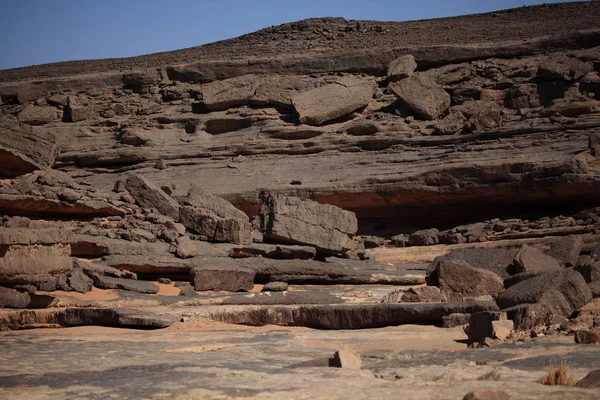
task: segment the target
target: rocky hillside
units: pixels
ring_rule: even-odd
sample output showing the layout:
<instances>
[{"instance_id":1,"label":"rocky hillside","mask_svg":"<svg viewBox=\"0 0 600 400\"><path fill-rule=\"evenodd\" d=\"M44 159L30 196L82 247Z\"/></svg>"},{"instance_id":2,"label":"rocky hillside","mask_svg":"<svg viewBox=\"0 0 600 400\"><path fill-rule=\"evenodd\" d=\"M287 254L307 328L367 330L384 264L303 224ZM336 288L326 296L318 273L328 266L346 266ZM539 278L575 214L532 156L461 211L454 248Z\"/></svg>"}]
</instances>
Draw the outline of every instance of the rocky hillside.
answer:
<instances>
[{"instance_id":1,"label":"rocky hillside","mask_svg":"<svg viewBox=\"0 0 600 400\"><path fill-rule=\"evenodd\" d=\"M567 34L580 30L597 29L600 16L600 5L596 2L577 2L552 4L504 10L491 13L429 20L402 22L360 21L337 18L318 18L275 26L235 38L192 48L128 58L57 63L0 71L0 81L26 80L86 73L117 71L125 72L136 68L158 68L166 65L195 62L201 60L225 60L300 54L313 54L370 49L375 47L388 48L403 46L426 46L486 43L500 41L517 41L537 37Z\"/></svg>"},{"instance_id":2,"label":"rocky hillside","mask_svg":"<svg viewBox=\"0 0 600 400\"><path fill-rule=\"evenodd\" d=\"M1 329L86 325L122 326L149 329L198 320L260 326L269 324L327 329L362 329L411 324L433 324L450 328L464 325L465 342L475 347L530 340L530 336L559 335L581 344L599 342L600 260L600 2L549 5L474 16L405 23L385 23L323 19L293 23L198 48L128 59L63 63L2 72L0 118L0 298ZM396 364L372 363L371 370L391 368ZM581 388L581 398L595 398Z\"/></svg>"}]
</instances>

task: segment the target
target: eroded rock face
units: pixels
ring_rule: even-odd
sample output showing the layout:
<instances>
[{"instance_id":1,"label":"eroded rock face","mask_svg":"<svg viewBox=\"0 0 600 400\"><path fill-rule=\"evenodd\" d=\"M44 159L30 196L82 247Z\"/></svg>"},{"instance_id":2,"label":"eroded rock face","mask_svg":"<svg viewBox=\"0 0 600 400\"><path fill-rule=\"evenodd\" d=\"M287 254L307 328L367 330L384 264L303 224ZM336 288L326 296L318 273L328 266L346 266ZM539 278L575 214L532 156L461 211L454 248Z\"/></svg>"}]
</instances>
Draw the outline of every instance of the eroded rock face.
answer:
<instances>
[{"instance_id":1,"label":"eroded rock face","mask_svg":"<svg viewBox=\"0 0 600 400\"><path fill-rule=\"evenodd\" d=\"M36 245L28 246L14 245L7 248L4 254L0 259L0 282L19 284L38 284L52 280L54 275L60 274L70 271L73 267L71 259L71 250L70 245L58 244L50 246Z\"/></svg>"},{"instance_id":2,"label":"eroded rock face","mask_svg":"<svg viewBox=\"0 0 600 400\"><path fill-rule=\"evenodd\" d=\"M33 171L39 169L49 168L53 165L60 151L60 147L57 143L55 136L50 132L39 130L34 130L30 126L18 124L17 122L0 119L0 177L7 178L13 178Z\"/></svg>"},{"instance_id":3,"label":"eroded rock face","mask_svg":"<svg viewBox=\"0 0 600 400\"><path fill-rule=\"evenodd\" d=\"M330 205L322 205L312 201L264 193L261 196L262 206L259 216L260 229L268 240L283 243L290 243L314 246L321 252L333 254L343 253L353 248L352 236L356 234L358 226L355 214Z\"/></svg>"}]
</instances>

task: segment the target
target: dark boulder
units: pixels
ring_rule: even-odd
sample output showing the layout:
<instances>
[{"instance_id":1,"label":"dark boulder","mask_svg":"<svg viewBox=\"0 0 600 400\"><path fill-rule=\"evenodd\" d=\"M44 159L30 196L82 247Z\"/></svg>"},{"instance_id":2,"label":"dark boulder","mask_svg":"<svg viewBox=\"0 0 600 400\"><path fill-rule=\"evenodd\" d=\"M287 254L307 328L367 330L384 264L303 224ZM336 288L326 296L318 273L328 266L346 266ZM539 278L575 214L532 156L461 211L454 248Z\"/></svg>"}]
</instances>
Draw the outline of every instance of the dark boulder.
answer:
<instances>
[{"instance_id":1,"label":"dark boulder","mask_svg":"<svg viewBox=\"0 0 600 400\"><path fill-rule=\"evenodd\" d=\"M209 266L201 266L192 268L191 273L193 284L196 291L202 291L213 290L234 292L253 289L255 272L249 269L241 267L236 267L228 265L211 265Z\"/></svg>"},{"instance_id":2,"label":"dark boulder","mask_svg":"<svg viewBox=\"0 0 600 400\"><path fill-rule=\"evenodd\" d=\"M523 281L509 288L499 295L496 299L498 305L501 309L505 309L524 304L539 304L555 315L560 316L569 317L574 312L588 303L592 300L592 293L580 273L572 269L567 269L560 271L549 271L538 276Z\"/></svg>"},{"instance_id":3,"label":"dark boulder","mask_svg":"<svg viewBox=\"0 0 600 400\"><path fill-rule=\"evenodd\" d=\"M503 281L501 277L493 272L482 269L475 268L464 261L443 259L434 261L430 267L426 279L429 286L437 286L445 297L450 301L461 301L467 297L474 297L486 295L490 295L494 297L503 290Z\"/></svg>"}]
</instances>

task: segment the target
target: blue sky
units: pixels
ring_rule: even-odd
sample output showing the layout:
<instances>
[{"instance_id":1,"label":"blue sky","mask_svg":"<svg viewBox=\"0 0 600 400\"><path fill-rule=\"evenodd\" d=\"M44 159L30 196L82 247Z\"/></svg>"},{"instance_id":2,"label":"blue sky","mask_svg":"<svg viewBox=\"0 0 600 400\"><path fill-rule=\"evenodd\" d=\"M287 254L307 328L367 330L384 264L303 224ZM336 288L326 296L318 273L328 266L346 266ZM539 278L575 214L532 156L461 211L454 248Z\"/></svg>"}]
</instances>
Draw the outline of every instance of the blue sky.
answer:
<instances>
[{"instance_id":1,"label":"blue sky","mask_svg":"<svg viewBox=\"0 0 600 400\"><path fill-rule=\"evenodd\" d=\"M351 19L362 19L396 21L414 20L483 12L528 5L556 2L548 0L543 1L529 0L355 0L239 0L0 0L0 69L69 60L124 57L185 48L234 37L270 26L312 17L336 16Z\"/></svg>"}]
</instances>

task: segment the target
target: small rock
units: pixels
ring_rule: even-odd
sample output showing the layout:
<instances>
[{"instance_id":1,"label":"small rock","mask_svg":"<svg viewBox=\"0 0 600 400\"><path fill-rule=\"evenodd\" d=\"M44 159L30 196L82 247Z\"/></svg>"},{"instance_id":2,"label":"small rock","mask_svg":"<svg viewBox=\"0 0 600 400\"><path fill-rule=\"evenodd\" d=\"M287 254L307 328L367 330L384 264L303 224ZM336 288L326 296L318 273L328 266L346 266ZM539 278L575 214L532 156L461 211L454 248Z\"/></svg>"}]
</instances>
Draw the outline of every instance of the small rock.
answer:
<instances>
[{"instance_id":1,"label":"small rock","mask_svg":"<svg viewBox=\"0 0 600 400\"><path fill-rule=\"evenodd\" d=\"M186 282L176 282L174 286L180 289L180 296L182 296L191 297L196 296L196 292L194 288L190 283Z\"/></svg>"},{"instance_id":2,"label":"small rock","mask_svg":"<svg viewBox=\"0 0 600 400\"><path fill-rule=\"evenodd\" d=\"M468 325L472 314L453 313L449 315L442 318L443 324L443 328L451 328Z\"/></svg>"},{"instance_id":3,"label":"small rock","mask_svg":"<svg viewBox=\"0 0 600 400\"><path fill-rule=\"evenodd\" d=\"M338 350L329 361L329 366L331 367L358 370L360 369L362 364L360 356L353 352L348 350Z\"/></svg>"},{"instance_id":4,"label":"small rock","mask_svg":"<svg viewBox=\"0 0 600 400\"><path fill-rule=\"evenodd\" d=\"M282 292L287 290L289 285L285 282L269 282L263 287L262 291L265 292Z\"/></svg>"},{"instance_id":5,"label":"small rock","mask_svg":"<svg viewBox=\"0 0 600 400\"><path fill-rule=\"evenodd\" d=\"M176 253L179 257L184 259L196 257L198 254L197 250L192 240L184 236L176 239L177 246Z\"/></svg>"},{"instance_id":6,"label":"small rock","mask_svg":"<svg viewBox=\"0 0 600 400\"><path fill-rule=\"evenodd\" d=\"M510 336L514 329L514 325L513 321L509 320L502 320L498 321L491 321L493 333L493 337L500 340L506 340Z\"/></svg>"},{"instance_id":7,"label":"small rock","mask_svg":"<svg viewBox=\"0 0 600 400\"><path fill-rule=\"evenodd\" d=\"M156 281L160 284L170 284L172 283L171 279L167 278L160 278Z\"/></svg>"}]
</instances>

